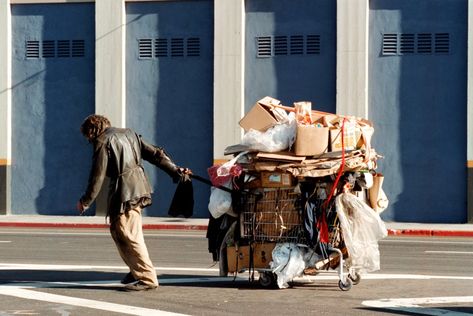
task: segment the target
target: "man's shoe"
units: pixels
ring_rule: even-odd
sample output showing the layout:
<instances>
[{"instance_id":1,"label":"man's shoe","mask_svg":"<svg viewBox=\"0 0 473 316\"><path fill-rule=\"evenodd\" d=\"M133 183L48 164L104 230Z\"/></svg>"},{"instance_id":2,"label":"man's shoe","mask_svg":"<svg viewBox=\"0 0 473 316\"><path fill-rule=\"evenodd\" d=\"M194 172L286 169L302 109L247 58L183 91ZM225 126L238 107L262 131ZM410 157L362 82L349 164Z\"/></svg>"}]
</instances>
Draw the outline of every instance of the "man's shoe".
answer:
<instances>
[{"instance_id":1,"label":"man's shoe","mask_svg":"<svg viewBox=\"0 0 473 316\"><path fill-rule=\"evenodd\" d=\"M157 289L158 286L156 285L152 285L143 283L142 281L138 281L137 283L128 284L124 287L125 291L144 291L153 290Z\"/></svg>"},{"instance_id":2,"label":"man's shoe","mask_svg":"<svg viewBox=\"0 0 473 316\"><path fill-rule=\"evenodd\" d=\"M132 283L137 281L134 277L130 271L120 282L123 284L127 284Z\"/></svg>"}]
</instances>

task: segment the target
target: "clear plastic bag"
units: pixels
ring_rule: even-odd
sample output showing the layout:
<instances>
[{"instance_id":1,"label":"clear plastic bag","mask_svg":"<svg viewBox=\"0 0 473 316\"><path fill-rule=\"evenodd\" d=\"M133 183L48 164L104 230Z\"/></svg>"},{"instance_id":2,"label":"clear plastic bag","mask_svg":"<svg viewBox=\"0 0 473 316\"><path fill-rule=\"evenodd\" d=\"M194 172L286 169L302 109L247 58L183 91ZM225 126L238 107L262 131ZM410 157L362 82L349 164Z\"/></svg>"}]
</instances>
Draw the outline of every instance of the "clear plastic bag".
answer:
<instances>
[{"instance_id":1,"label":"clear plastic bag","mask_svg":"<svg viewBox=\"0 0 473 316\"><path fill-rule=\"evenodd\" d=\"M304 256L302 251L296 244L292 243L281 243L276 245L272 252L272 260L270 264L270 267L277 276L277 283L279 288L286 288L290 285L287 284L295 278L293 277L301 276L305 268L305 263Z\"/></svg>"},{"instance_id":2,"label":"clear plastic bag","mask_svg":"<svg viewBox=\"0 0 473 316\"><path fill-rule=\"evenodd\" d=\"M251 149L266 152L276 152L285 150L290 148L295 141L297 124L293 113L288 114L288 120L284 123L276 125L263 132L257 130L251 129L243 136L241 144L248 146Z\"/></svg>"},{"instance_id":3,"label":"clear plastic bag","mask_svg":"<svg viewBox=\"0 0 473 316\"><path fill-rule=\"evenodd\" d=\"M376 212L363 201L355 195L348 193L342 193L336 197L335 202L337 214L339 219L342 233L352 267L362 272L372 272L380 269L380 257L378 245L379 240L387 236L387 231L384 223Z\"/></svg>"}]
</instances>

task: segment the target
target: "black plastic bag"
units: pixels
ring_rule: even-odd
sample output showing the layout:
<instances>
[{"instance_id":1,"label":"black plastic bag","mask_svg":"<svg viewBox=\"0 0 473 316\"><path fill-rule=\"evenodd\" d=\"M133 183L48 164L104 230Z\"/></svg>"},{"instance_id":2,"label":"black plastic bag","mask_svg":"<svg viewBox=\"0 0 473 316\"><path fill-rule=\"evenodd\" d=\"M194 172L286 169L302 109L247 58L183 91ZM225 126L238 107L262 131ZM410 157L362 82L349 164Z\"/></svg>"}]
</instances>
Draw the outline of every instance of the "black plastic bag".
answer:
<instances>
[{"instance_id":1,"label":"black plastic bag","mask_svg":"<svg viewBox=\"0 0 473 316\"><path fill-rule=\"evenodd\" d=\"M190 176L186 174L181 174L177 187L167 214L174 217L182 216L188 218L193 215L194 201L193 190L193 186L192 181Z\"/></svg>"}]
</instances>

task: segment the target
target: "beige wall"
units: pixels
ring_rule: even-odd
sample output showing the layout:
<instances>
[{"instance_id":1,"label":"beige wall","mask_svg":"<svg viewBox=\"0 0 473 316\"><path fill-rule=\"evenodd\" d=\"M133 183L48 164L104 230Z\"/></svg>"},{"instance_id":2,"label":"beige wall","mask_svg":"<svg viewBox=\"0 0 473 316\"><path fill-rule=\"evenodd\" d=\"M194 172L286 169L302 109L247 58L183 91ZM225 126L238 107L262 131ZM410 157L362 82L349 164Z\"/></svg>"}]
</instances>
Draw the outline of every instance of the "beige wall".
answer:
<instances>
[{"instance_id":1,"label":"beige wall","mask_svg":"<svg viewBox=\"0 0 473 316\"><path fill-rule=\"evenodd\" d=\"M368 103L368 34L369 12L369 0L337 0L337 79L336 88L337 92L336 99L337 113L347 115L352 115L367 118L369 118Z\"/></svg>"},{"instance_id":2,"label":"beige wall","mask_svg":"<svg viewBox=\"0 0 473 316\"><path fill-rule=\"evenodd\" d=\"M0 165L7 165L10 163L11 155L11 77L11 27L10 6L8 1L4 0L0 2Z\"/></svg>"},{"instance_id":3,"label":"beige wall","mask_svg":"<svg viewBox=\"0 0 473 316\"><path fill-rule=\"evenodd\" d=\"M226 147L230 145L237 144L241 139L242 131L238 124L238 122L244 113L244 104L243 100L244 88L244 0L219 0L214 3L215 9L215 19L214 32L215 36L214 45L214 159L218 160L224 158L223 152Z\"/></svg>"},{"instance_id":4,"label":"beige wall","mask_svg":"<svg viewBox=\"0 0 473 316\"><path fill-rule=\"evenodd\" d=\"M123 1L117 0L101 0L96 2L96 43L96 94L95 98L96 104L96 113L106 115L111 121L113 125L123 127L126 125L125 108L126 100L125 77L125 5Z\"/></svg>"}]
</instances>

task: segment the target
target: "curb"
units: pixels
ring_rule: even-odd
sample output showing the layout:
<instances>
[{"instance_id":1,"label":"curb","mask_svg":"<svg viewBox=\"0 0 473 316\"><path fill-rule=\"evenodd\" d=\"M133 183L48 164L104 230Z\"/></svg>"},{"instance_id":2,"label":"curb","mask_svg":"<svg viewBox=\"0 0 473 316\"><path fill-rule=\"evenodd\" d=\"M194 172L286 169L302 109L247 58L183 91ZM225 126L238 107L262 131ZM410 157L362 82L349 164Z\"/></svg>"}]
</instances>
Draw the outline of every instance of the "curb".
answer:
<instances>
[{"instance_id":1,"label":"curb","mask_svg":"<svg viewBox=\"0 0 473 316\"><path fill-rule=\"evenodd\" d=\"M89 228L102 229L109 229L109 224L89 223L59 223L37 222L0 222L0 227L34 228L80 228L85 229ZM445 237L473 237L473 231L445 230L414 229L413 229L388 229L388 236L412 236ZM143 230L188 230L207 231L207 225L191 224L179 224L160 223L156 224L143 224Z\"/></svg>"},{"instance_id":2,"label":"curb","mask_svg":"<svg viewBox=\"0 0 473 316\"><path fill-rule=\"evenodd\" d=\"M0 222L0 227L32 228L78 228L85 229L89 228L100 229L107 229L111 226L109 224L87 223L57 223L35 222ZM143 229L146 230L207 230L207 225L183 224L143 224Z\"/></svg>"},{"instance_id":3,"label":"curb","mask_svg":"<svg viewBox=\"0 0 473 316\"><path fill-rule=\"evenodd\" d=\"M415 229L388 229L388 235L393 236L419 236L442 237L473 237L473 231L464 231L442 230L437 230Z\"/></svg>"}]
</instances>

